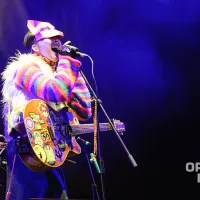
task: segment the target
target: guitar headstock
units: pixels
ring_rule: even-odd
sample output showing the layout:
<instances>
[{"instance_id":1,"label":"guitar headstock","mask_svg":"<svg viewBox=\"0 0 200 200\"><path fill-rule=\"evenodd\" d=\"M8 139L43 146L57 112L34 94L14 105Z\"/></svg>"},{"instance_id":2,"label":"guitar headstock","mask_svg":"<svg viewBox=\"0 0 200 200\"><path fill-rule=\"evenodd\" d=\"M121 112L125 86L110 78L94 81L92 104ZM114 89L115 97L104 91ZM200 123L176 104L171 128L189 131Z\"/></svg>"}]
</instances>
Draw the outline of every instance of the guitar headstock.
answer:
<instances>
[{"instance_id":1,"label":"guitar headstock","mask_svg":"<svg viewBox=\"0 0 200 200\"><path fill-rule=\"evenodd\" d=\"M113 119L112 120L114 125L116 129L120 135L123 135L123 132L126 131L124 123L119 120Z\"/></svg>"}]
</instances>

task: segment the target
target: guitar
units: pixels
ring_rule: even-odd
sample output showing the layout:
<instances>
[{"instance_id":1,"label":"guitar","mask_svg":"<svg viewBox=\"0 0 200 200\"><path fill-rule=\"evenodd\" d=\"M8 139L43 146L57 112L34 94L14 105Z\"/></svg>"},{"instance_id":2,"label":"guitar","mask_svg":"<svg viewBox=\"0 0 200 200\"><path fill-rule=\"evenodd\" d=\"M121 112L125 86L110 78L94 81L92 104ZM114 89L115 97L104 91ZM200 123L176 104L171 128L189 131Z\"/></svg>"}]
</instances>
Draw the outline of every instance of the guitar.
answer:
<instances>
[{"instance_id":1,"label":"guitar","mask_svg":"<svg viewBox=\"0 0 200 200\"><path fill-rule=\"evenodd\" d=\"M76 116L75 112L70 108L65 106L58 110L54 109L45 102L41 100L37 99L33 99L27 103L23 112L23 123L21 123L14 129L12 134L16 136L14 137L20 136L20 138L17 142L17 150L22 160L27 167L35 171L43 171L51 167L55 168L61 166L67 158L73 156L77 155L81 153L81 148L76 140L76 136L81 134L90 133L94 132L94 124L79 124L78 118ZM118 120L113 120L113 124L120 135L122 135L125 130L124 124ZM111 124L107 123L99 123L100 131L108 131L112 130Z\"/></svg>"}]
</instances>

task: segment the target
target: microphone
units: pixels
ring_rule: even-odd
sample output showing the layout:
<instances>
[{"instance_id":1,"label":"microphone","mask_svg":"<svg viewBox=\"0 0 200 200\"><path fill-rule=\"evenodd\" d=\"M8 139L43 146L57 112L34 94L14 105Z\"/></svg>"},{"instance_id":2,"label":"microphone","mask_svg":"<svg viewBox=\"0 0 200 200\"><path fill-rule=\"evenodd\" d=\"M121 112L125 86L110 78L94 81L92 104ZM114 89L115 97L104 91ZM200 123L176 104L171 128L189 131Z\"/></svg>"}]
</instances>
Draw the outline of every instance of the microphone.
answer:
<instances>
[{"instance_id":1,"label":"microphone","mask_svg":"<svg viewBox=\"0 0 200 200\"><path fill-rule=\"evenodd\" d=\"M98 163L94 154L92 153L90 154L91 158L90 160L92 164L93 162L98 173L101 173Z\"/></svg>"},{"instance_id":2,"label":"microphone","mask_svg":"<svg viewBox=\"0 0 200 200\"><path fill-rule=\"evenodd\" d=\"M52 50L55 52L60 54L61 55L65 55L69 56L73 58L78 57L84 57L88 55L80 52L79 52L77 47L71 45L71 41L66 41L68 42L64 43L62 47L60 48L55 45L54 47L52 44Z\"/></svg>"},{"instance_id":3,"label":"microphone","mask_svg":"<svg viewBox=\"0 0 200 200\"><path fill-rule=\"evenodd\" d=\"M91 145L91 143L90 142L83 139L79 137L76 138L81 141L81 142L87 146L87 145Z\"/></svg>"}]
</instances>

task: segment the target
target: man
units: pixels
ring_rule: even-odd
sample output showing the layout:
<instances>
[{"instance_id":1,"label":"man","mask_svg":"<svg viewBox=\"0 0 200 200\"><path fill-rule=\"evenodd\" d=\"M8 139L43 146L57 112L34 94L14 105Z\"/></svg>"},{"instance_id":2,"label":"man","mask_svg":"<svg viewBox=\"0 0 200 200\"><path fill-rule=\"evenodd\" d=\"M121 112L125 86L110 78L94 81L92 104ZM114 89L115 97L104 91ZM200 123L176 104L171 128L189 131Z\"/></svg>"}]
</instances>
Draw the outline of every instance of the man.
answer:
<instances>
[{"instance_id":1,"label":"man","mask_svg":"<svg viewBox=\"0 0 200 200\"><path fill-rule=\"evenodd\" d=\"M67 104L70 107L75 111L79 120L88 120L91 116L91 100L89 91L79 71L82 62L67 56L59 55L51 50L54 48L60 48L62 45L60 39L65 35L60 31L56 30L54 26L47 22L42 22L29 19L27 24L29 31L25 36L24 41L25 47L30 47L32 53L26 54L18 53L15 58L12 58L2 74L3 86L2 92L3 98L5 126L5 134L9 142L7 148L8 189L10 188L10 200L26 200L30 198L60 198L67 199L65 181L60 172L60 169L56 168L45 172L35 172L26 167L17 154L15 164L13 175L12 174L12 166L16 152L13 139L9 134L23 119L20 118L26 103L32 99L40 99L51 105L58 106ZM13 181L9 181L11 176Z\"/></svg>"}]
</instances>

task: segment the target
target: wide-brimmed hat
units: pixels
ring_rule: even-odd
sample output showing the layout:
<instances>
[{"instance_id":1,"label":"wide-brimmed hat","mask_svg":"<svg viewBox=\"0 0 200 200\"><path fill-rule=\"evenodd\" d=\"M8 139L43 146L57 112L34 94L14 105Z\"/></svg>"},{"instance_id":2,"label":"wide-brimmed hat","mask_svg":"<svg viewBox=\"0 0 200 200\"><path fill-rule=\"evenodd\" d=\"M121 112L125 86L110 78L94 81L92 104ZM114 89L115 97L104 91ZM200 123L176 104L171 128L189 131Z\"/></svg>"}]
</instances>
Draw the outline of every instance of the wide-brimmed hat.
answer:
<instances>
[{"instance_id":1,"label":"wide-brimmed hat","mask_svg":"<svg viewBox=\"0 0 200 200\"><path fill-rule=\"evenodd\" d=\"M56 30L54 26L48 22L44 22L33 20L29 20L27 21L27 25L28 29L35 35L36 42L37 41L44 38L48 38L56 36L64 37L64 36L63 32L62 32L58 30Z\"/></svg>"}]
</instances>

